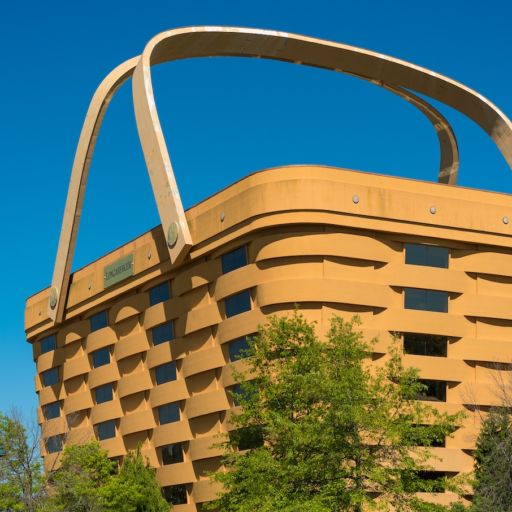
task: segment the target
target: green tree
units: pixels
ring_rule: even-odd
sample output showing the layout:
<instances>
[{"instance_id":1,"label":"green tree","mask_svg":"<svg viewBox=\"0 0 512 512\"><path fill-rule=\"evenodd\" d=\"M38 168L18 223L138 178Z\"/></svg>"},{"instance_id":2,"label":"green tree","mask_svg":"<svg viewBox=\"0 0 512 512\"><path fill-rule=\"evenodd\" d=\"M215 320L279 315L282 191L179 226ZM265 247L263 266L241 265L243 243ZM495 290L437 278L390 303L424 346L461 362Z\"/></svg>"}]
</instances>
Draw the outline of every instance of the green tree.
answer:
<instances>
[{"instance_id":1,"label":"green tree","mask_svg":"<svg viewBox=\"0 0 512 512\"><path fill-rule=\"evenodd\" d=\"M45 498L44 481L41 459L38 448L39 436L38 431L39 427L35 424L31 427L26 425L18 412L14 411L9 417L0 413L0 510L34 512L38 510Z\"/></svg>"},{"instance_id":2,"label":"green tree","mask_svg":"<svg viewBox=\"0 0 512 512\"><path fill-rule=\"evenodd\" d=\"M493 510L503 512L512 511L512 428L510 416L510 411L508 407L493 408L484 420L477 441L477 448L475 452L475 470L474 497L472 510L476 512L487 512Z\"/></svg>"},{"instance_id":3,"label":"green tree","mask_svg":"<svg viewBox=\"0 0 512 512\"><path fill-rule=\"evenodd\" d=\"M359 511L364 510L441 511L449 508L424 502L416 493L434 491L448 482L423 478L423 471L428 471L431 454L427 448L453 432L462 416L439 413L434 407L417 400L426 387L418 381L418 370L403 367L400 349L394 344L386 363L378 368L370 365L371 347L353 327L353 323L335 317L325 341L320 340L312 324L297 313L291 318L272 318L251 343L248 352L249 372L234 375L242 384L234 396L242 411L232 417L235 429L226 443L225 465L228 471L214 473L213 478L223 484L224 492L206 508L226 512L303 512Z\"/></svg>"},{"instance_id":4,"label":"green tree","mask_svg":"<svg viewBox=\"0 0 512 512\"><path fill-rule=\"evenodd\" d=\"M104 512L168 512L170 506L163 497L155 477L155 470L149 466L142 456L139 448L138 451L128 454L125 458L118 474L111 478L101 491Z\"/></svg>"},{"instance_id":5,"label":"green tree","mask_svg":"<svg viewBox=\"0 0 512 512\"><path fill-rule=\"evenodd\" d=\"M112 478L116 471L116 464L108 459L107 451L101 449L98 442L90 442L82 445L70 445L64 449L60 466L51 476L52 497L50 501L49 510L57 510L69 512L103 512L101 489Z\"/></svg>"}]
</instances>

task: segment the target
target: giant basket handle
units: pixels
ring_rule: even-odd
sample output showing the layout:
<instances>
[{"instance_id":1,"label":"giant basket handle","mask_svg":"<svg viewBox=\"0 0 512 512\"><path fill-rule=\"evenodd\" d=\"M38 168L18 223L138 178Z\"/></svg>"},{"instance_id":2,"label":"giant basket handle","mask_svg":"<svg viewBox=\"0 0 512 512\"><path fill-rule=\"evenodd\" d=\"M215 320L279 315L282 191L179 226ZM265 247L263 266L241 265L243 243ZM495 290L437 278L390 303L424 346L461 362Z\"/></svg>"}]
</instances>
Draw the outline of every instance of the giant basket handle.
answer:
<instances>
[{"instance_id":1,"label":"giant basket handle","mask_svg":"<svg viewBox=\"0 0 512 512\"><path fill-rule=\"evenodd\" d=\"M149 42L140 58L134 58L120 65L106 77L94 95L86 116L75 155L48 305L48 316L57 324L63 320L69 285L71 268L89 167L102 119L115 90L133 73L133 99L138 131L163 229L166 237L171 263L176 264L183 260L193 244L156 109L151 78L151 65L186 58L216 56L258 57L317 67L354 75L381 85L405 98L425 113L435 126L441 145L440 182L454 183L458 162L455 138L446 120L425 101L411 93L409 89L442 102L460 111L478 124L492 137L508 164L512 168L512 123L495 105L473 90L449 78L413 64L381 54L351 46L289 33L248 28L218 27L190 27L162 32Z\"/></svg>"}]
</instances>

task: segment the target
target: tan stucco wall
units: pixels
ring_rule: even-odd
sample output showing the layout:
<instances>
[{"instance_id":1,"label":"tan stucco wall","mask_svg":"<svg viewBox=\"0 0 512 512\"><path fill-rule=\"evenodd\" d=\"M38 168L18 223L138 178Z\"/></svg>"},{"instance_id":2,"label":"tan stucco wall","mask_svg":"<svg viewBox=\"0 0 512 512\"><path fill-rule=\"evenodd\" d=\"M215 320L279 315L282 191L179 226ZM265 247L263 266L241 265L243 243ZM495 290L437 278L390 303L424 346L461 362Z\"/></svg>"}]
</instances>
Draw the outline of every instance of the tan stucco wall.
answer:
<instances>
[{"instance_id":1,"label":"tan stucco wall","mask_svg":"<svg viewBox=\"0 0 512 512\"><path fill-rule=\"evenodd\" d=\"M117 438L101 442L112 456L121 456L141 442L145 454L156 467L161 485L188 483L189 504L175 507L176 512L196 510L196 504L212 498L215 491L209 486L205 473L219 466L219 452L210 448L218 433L227 431L231 405L224 388L234 383L227 358L227 341L255 331L269 313L287 314L299 302L302 312L324 332L333 313L347 317L359 314L366 337L380 336L375 356L377 365L385 353L390 332L414 332L450 336L447 358L406 355L406 362L420 369L422 378L448 381L447 401L436 406L449 412L463 408L467 413L464 427L447 440L445 448L434 448L436 470L456 473L470 471L479 417L472 405L496 405L493 362L512 362L512 223L504 223L504 217L512 218L512 203L506 195L325 167L299 166L267 170L247 177L187 211L187 218L196 244L184 264L172 269L161 229L156 228L73 274L64 324L56 330L47 316L48 289L27 299L25 328L37 363L36 389L41 406L61 399L63 415L46 422L38 411L44 437L67 432L70 443L90 439L95 423L118 418ZM436 244L450 248L449 269L405 265L404 242ZM403 287L449 291L449 313L404 310ZM103 268L130 252L134 254L134 277L103 291ZM244 289L251 289L252 310L226 320L223 298ZM249 265L222 276L219 255L244 244L248 247ZM146 330L169 319L175 319L176 340L153 348ZM161 467L157 454L158 446L185 441L185 463ZM183 421L158 427L155 407L181 399ZM155 386L151 368L171 360L179 360L177 381ZM174 297L166 302L149 307L147 289L169 279ZM116 384L114 401L94 406L91 389L114 380ZM114 347L111 365L91 369L90 352L110 344ZM108 307L110 326L90 334L87 317ZM61 384L42 388L39 373L55 366L61 366ZM58 349L40 356L39 339L57 331ZM44 457L47 469L56 465L55 454ZM76 425L69 431L64 414L72 414Z\"/></svg>"}]
</instances>

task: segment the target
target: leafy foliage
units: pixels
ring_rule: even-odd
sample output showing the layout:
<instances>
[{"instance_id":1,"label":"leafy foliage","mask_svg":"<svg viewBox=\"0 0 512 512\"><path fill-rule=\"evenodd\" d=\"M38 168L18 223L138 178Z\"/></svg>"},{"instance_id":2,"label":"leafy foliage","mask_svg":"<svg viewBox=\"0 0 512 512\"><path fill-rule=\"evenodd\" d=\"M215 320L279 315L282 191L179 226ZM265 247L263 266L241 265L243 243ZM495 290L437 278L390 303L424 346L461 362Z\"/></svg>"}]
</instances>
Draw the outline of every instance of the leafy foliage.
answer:
<instances>
[{"instance_id":1,"label":"leafy foliage","mask_svg":"<svg viewBox=\"0 0 512 512\"><path fill-rule=\"evenodd\" d=\"M38 436L34 428L30 433L18 413L14 412L10 417L0 413L0 510L36 512L45 498L44 485L44 478L40 456L38 450Z\"/></svg>"},{"instance_id":2,"label":"leafy foliage","mask_svg":"<svg viewBox=\"0 0 512 512\"><path fill-rule=\"evenodd\" d=\"M226 491L206 508L226 512L297 512L306 510L314 512L377 510L418 511L443 511L449 508L424 502L416 493L434 491L448 482L422 478L422 471L429 470L430 446L453 432L462 416L440 413L433 407L417 400L425 386L419 382L417 370L403 367L400 350L395 342L385 364L370 366L371 344L365 343L360 332L354 329L354 323L334 317L325 341L319 339L312 324L297 313L291 318L272 318L251 343L248 354L249 372L234 374L241 384L235 399L242 408L231 420L236 429L225 444L226 452L224 463L229 471L214 473L213 478L222 483ZM241 448L253 447L248 452Z\"/></svg>"},{"instance_id":3,"label":"leafy foliage","mask_svg":"<svg viewBox=\"0 0 512 512\"><path fill-rule=\"evenodd\" d=\"M510 419L510 412L507 407L493 408L484 420L477 442L477 449L475 453L475 478L474 489L475 493L472 510L476 512L486 512L493 510L504 512L512 511L512 427Z\"/></svg>"}]
</instances>

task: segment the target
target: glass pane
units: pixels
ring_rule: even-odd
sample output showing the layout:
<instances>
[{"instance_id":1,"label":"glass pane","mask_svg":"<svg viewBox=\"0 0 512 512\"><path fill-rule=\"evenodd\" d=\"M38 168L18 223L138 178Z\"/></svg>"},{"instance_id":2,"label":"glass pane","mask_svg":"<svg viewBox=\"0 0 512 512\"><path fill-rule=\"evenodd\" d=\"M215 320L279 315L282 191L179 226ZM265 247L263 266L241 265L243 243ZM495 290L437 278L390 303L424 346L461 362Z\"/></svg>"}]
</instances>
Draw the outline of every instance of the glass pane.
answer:
<instances>
[{"instance_id":1,"label":"glass pane","mask_svg":"<svg viewBox=\"0 0 512 512\"><path fill-rule=\"evenodd\" d=\"M104 365L108 365L110 362L110 352L108 347L106 347L96 351L92 353L93 359L93 367L96 368Z\"/></svg>"},{"instance_id":2,"label":"glass pane","mask_svg":"<svg viewBox=\"0 0 512 512\"><path fill-rule=\"evenodd\" d=\"M404 352L407 354L431 356L443 357L447 357L447 347L448 341L446 336L441 336L413 333L404 333Z\"/></svg>"},{"instance_id":3,"label":"glass pane","mask_svg":"<svg viewBox=\"0 0 512 512\"><path fill-rule=\"evenodd\" d=\"M436 267L443 268L448 268L449 253L449 249L442 247L427 245L405 243L405 263L410 264Z\"/></svg>"},{"instance_id":4,"label":"glass pane","mask_svg":"<svg viewBox=\"0 0 512 512\"><path fill-rule=\"evenodd\" d=\"M232 362L247 357L246 352L249 347L247 336L245 336L234 340L229 343L229 360Z\"/></svg>"},{"instance_id":5,"label":"glass pane","mask_svg":"<svg viewBox=\"0 0 512 512\"><path fill-rule=\"evenodd\" d=\"M236 249L235 250L225 254L221 257L222 269L222 273L225 274L236 269L241 267L247 265L247 261L246 246L241 247Z\"/></svg>"},{"instance_id":6,"label":"glass pane","mask_svg":"<svg viewBox=\"0 0 512 512\"><path fill-rule=\"evenodd\" d=\"M53 368L51 369L41 373L43 385L45 387L57 384L59 380L58 368Z\"/></svg>"},{"instance_id":7,"label":"glass pane","mask_svg":"<svg viewBox=\"0 0 512 512\"><path fill-rule=\"evenodd\" d=\"M61 451L62 449L63 442L62 435L57 435L47 438L45 442L47 451L49 453L55 453Z\"/></svg>"},{"instance_id":8,"label":"glass pane","mask_svg":"<svg viewBox=\"0 0 512 512\"><path fill-rule=\"evenodd\" d=\"M187 503L187 494L185 485L176 485L172 486L167 486L162 488L163 494L167 502L174 505L185 504Z\"/></svg>"},{"instance_id":9,"label":"glass pane","mask_svg":"<svg viewBox=\"0 0 512 512\"><path fill-rule=\"evenodd\" d=\"M163 383L176 380L176 365L174 361L159 366L155 368L155 376L157 384L163 384Z\"/></svg>"},{"instance_id":10,"label":"glass pane","mask_svg":"<svg viewBox=\"0 0 512 512\"><path fill-rule=\"evenodd\" d=\"M440 291L428 290L412 288L405 288L405 301L404 305L406 309L410 309L440 312L448 312L448 293Z\"/></svg>"},{"instance_id":11,"label":"glass pane","mask_svg":"<svg viewBox=\"0 0 512 512\"><path fill-rule=\"evenodd\" d=\"M113 400L113 387L112 382L104 385L100 386L95 389L95 393L96 403L99 404Z\"/></svg>"},{"instance_id":12,"label":"glass pane","mask_svg":"<svg viewBox=\"0 0 512 512\"><path fill-rule=\"evenodd\" d=\"M41 350L41 354L42 354L55 350L56 346L56 337L55 335L51 335L42 339L40 342Z\"/></svg>"},{"instance_id":13,"label":"glass pane","mask_svg":"<svg viewBox=\"0 0 512 512\"><path fill-rule=\"evenodd\" d=\"M159 420L160 424L165 424L180 421L180 408L178 402L173 402L175 403L171 403L163 405L158 408Z\"/></svg>"},{"instance_id":14,"label":"glass pane","mask_svg":"<svg viewBox=\"0 0 512 512\"><path fill-rule=\"evenodd\" d=\"M60 403L59 401L47 404L43 407L45 419L48 420L59 417L60 415Z\"/></svg>"},{"instance_id":15,"label":"glass pane","mask_svg":"<svg viewBox=\"0 0 512 512\"><path fill-rule=\"evenodd\" d=\"M98 440L103 440L115 437L115 420L108 420L110 421L103 422L96 425L98 436Z\"/></svg>"},{"instance_id":16,"label":"glass pane","mask_svg":"<svg viewBox=\"0 0 512 512\"><path fill-rule=\"evenodd\" d=\"M177 443L162 447L162 461L164 465L179 463L183 462L183 451L181 443Z\"/></svg>"},{"instance_id":17,"label":"glass pane","mask_svg":"<svg viewBox=\"0 0 512 512\"><path fill-rule=\"evenodd\" d=\"M166 281L166 282L160 284L154 287L149 290L149 298L150 306L166 301L170 298L170 283Z\"/></svg>"},{"instance_id":18,"label":"glass pane","mask_svg":"<svg viewBox=\"0 0 512 512\"><path fill-rule=\"evenodd\" d=\"M251 305L250 290L244 290L244 291L226 298L224 302L225 302L225 307L226 317L231 317L251 309Z\"/></svg>"},{"instance_id":19,"label":"glass pane","mask_svg":"<svg viewBox=\"0 0 512 512\"><path fill-rule=\"evenodd\" d=\"M94 315L90 317L89 322L90 320L90 331L93 332L108 326L108 312L109 311L105 310L101 312Z\"/></svg>"},{"instance_id":20,"label":"glass pane","mask_svg":"<svg viewBox=\"0 0 512 512\"><path fill-rule=\"evenodd\" d=\"M418 399L422 400L437 401L446 401L446 396L447 382L443 381L420 379L420 382L426 386L426 388L418 398Z\"/></svg>"},{"instance_id":21,"label":"glass pane","mask_svg":"<svg viewBox=\"0 0 512 512\"><path fill-rule=\"evenodd\" d=\"M155 327L151 329L153 345L158 345L162 343L170 341L174 339L174 322L171 321L160 325Z\"/></svg>"}]
</instances>

